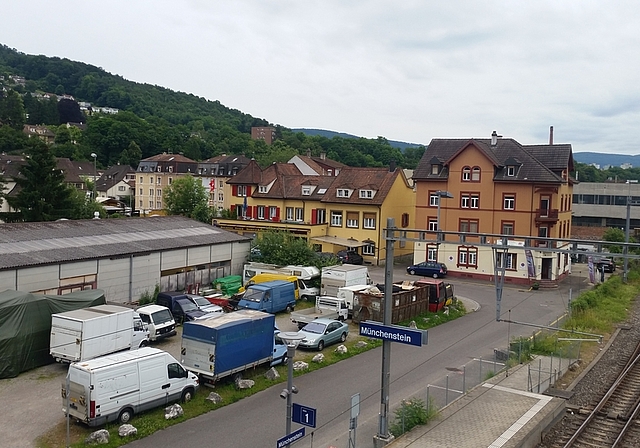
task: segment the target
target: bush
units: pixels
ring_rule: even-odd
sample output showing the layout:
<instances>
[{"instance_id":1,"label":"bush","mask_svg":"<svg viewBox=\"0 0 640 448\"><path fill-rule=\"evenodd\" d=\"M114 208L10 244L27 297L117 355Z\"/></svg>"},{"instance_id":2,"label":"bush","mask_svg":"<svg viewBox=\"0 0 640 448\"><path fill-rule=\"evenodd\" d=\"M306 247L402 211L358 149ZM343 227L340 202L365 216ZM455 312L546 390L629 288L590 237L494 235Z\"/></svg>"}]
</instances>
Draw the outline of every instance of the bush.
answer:
<instances>
[{"instance_id":1,"label":"bush","mask_svg":"<svg viewBox=\"0 0 640 448\"><path fill-rule=\"evenodd\" d=\"M389 431L396 437L397 437L419 425L423 425L433 418L437 413L431 401L428 406L421 399L413 399L406 401L403 400L401 407L395 411L395 421L389 425Z\"/></svg>"}]
</instances>

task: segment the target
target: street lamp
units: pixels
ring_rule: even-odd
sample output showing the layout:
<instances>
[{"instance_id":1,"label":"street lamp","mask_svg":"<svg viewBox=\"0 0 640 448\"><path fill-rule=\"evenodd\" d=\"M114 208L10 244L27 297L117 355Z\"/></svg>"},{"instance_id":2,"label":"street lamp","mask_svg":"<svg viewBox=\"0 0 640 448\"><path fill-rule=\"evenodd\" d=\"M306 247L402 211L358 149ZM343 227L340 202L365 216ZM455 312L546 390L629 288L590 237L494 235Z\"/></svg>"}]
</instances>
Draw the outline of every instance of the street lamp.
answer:
<instances>
[{"instance_id":1,"label":"street lamp","mask_svg":"<svg viewBox=\"0 0 640 448\"><path fill-rule=\"evenodd\" d=\"M628 245L630 237L630 212L632 200L631 193L631 183L637 184L639 180L627 180L626 182L628 185L628 193L626 207L626 216L625 239L625 245L623 250L624 256L624 261L623 280L625 284L627 282L628 268Z\"/></svg>"},{"instance_id":2,"label":"street lamp","mask_svg":"<svg viewBox=\"0 0 640 448\"><path fill-rule=\"evenodd\" d=\"M437 221L438 241L442 240L440 230L440 216L441 202L441 198L453 198L454 196L448 191L443 191L439 190L434 193L436 194L438 198L437 211Z\"/></svg>"},{"instance_id":3,"label":"street lamp","mask_svg":"<svg viewBox=\"0 0 640 448\"><path fill-rule=\"evenodd\" d=\"M94 167L93 180L93 196L95 202L97 200L96 195L96 175L97 171L96 166L97 154L95 153L91 153L91 157L93 158Z\"/></svg>"},{"instance_id":4,"label":"street lamp","mask_svg":"<svg viewBox=\"0 0 640 448\"><path fill-rule=\"evenodd\" d=\"M293 361L297 347L304 337L303 335L298 332L281 332L277 335L287 346L288 369L287 388L280 393L280 397L286 400L287 411L286 412L286 435L291 434L292 414L292 394L298 393L298 389L293 384Z\"/></svg>"}]
</instances>

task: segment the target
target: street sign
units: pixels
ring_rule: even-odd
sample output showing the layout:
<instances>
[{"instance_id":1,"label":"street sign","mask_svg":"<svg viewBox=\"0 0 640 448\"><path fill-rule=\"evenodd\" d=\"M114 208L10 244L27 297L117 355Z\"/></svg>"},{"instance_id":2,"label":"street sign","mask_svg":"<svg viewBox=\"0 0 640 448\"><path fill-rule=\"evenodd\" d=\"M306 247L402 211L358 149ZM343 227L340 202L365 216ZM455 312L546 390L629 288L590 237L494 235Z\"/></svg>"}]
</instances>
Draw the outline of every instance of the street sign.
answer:
<instances>
[{"instance_id":1,"label":"street sign","mask_svg":"<svg viewBox=\"0 0 640 448\"><path fill-rule=\"evenodd\" d=\"M296 403L293 403L292 412L292 421L303 425L315 428L316 426L316 409L300 405Z\"/></svg>"},{"instance_id":2,"label":"street sign","mask_svg":"<svg viewBox=\"0 0 640 448\"><path fill-rule=\"evenodd\" d=\"M370 321L360 322L359 331L360 335L407 344L417 346L426 345L427 333L426 331L411 329L394 325L384 325L378 322Z\"/></svg>"},{"instance_id":3,"label":"street sign","mask_svg":"<svg viewBox=\"0 0 640 448\"><path fill-rule=\"evenodd\" d=\"M278 439L277 443L276 448L283 448L300 439L305 436L305 428L303 427L287 435L280 439Z\"/></svg>"},{"instance_id":4,"label":"street sign","mask_svg":"<svg viewBox=\"0 0 640 448\"><path fill-rule=\"evenodd\" d=\"M352 395L351 400L351 418L355 418L359 415L360 409L360 393Z\"/></svg>"}]
</instances>

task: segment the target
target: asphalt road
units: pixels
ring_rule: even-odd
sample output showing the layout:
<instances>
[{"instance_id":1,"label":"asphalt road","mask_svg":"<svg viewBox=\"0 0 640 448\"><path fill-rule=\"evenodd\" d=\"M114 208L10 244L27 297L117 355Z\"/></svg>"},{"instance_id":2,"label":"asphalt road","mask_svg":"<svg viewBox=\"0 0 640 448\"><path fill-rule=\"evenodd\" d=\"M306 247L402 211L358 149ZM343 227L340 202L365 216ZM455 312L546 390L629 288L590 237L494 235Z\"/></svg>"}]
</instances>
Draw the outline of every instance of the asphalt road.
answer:
<instances>
[{"instance_id":1,"label":"asphalt road","mask_svg":"<svg viewBox=\"0 0 640 448\"><path fill-rule=\"evenodd\" d=\"M452 277L456 294L478 302L480 309L452 322L429 330L429 345L419 348L394 343L391 351L390 404L392 412L403 400L416 396L424 399L427 385L441 383L443 378L472 364L479 365L478 358L493 359L493 348L506 346L510 337L531 334L535 329L529 326L496 322L496 296L493 284L459 281ZM370 447L379 425L381 370L381 349L375 349L328 367L296 378L295 383L300 391L294 398L294 402L317 409L317 429L307 428L307 436L295 444L296 447L344 447L348 446L350 401L352 394L360 393L361 400L356 434L358 447ZM161 446L271 447L285 434L286 404L279 396L282 384L251 397L159 432L149 437L130 443L131 448L154 448ZM543 325L551 324L568 306L570 286L575 297L587 284L578 278L572 279L558 289L531 291L507 285L502 293L502 319ZM384 268L371 268L373 281L380 282L384 281ZM394 282L411 278L400 267L394 270ZM460 381L459 373L454 373L455 380ZM281 328L286 330L286 318Z\"/></svg>"}]
</instances>

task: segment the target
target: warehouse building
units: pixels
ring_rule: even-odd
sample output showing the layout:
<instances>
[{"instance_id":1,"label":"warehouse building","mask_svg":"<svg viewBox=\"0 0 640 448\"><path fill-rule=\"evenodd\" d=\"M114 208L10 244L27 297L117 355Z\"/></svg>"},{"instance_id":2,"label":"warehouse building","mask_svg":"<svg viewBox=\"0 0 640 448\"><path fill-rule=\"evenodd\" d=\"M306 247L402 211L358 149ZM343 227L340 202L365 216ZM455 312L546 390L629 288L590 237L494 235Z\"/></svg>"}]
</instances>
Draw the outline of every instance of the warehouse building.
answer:
<instances>
[{"instance_id":1,"label":"warehouse building","mask_svg":"<svg viewBox=\"0 0 640 448\"><path fill-rule=\"evenodd\" d=\"M143 293L152 293L157 285L162 290L195 290L217 278L233 274L239 274L250 250L250 239L203 223L179 216L164 217L80 220L67 220L52 222L0 224L0 291L9 289L35 293L62 294L74 291L98 288L104 290L108 301L123 303L138 301Z\"/></svg>"}]
</instances>

